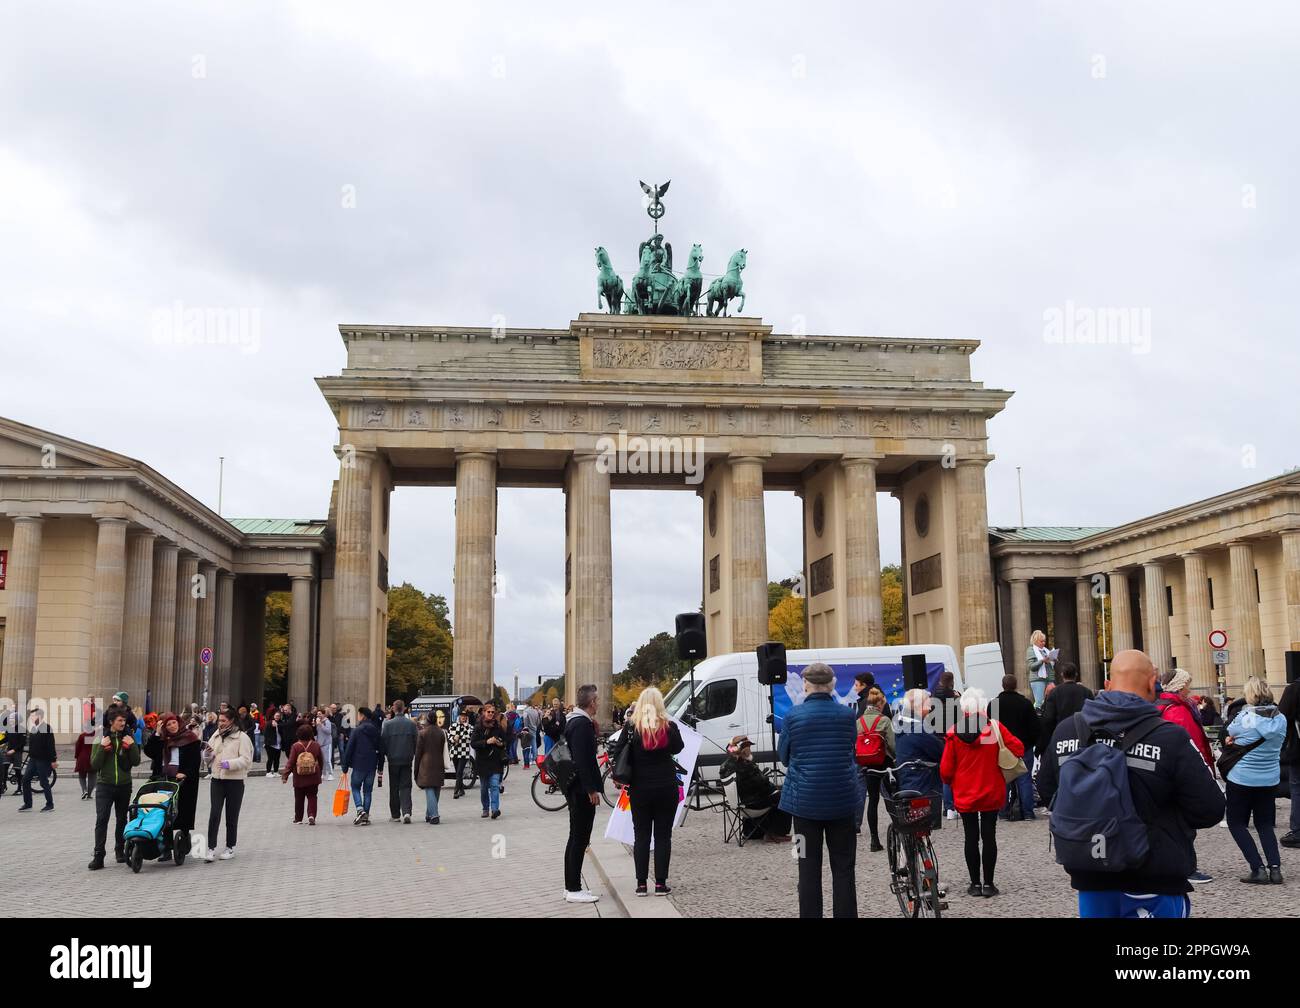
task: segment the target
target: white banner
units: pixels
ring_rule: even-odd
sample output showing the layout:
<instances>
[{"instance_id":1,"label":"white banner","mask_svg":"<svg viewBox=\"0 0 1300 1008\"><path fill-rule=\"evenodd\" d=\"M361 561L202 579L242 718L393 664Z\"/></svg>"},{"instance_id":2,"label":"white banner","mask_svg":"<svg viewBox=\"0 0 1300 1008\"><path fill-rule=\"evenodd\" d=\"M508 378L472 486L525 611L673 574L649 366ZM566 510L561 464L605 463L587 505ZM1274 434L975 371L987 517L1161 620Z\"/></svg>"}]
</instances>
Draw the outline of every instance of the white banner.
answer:
<instances>
[{"instance_id":1,"label":"white banner","mask_svg":"<svg viewBox=\"0 0 1300 1008\"><path fill-rule=\"evenodd\" d=\"M701 734L676 720L684 745L682 751L674 757L684 772L684 776L679 775L679 800L674 822L674 828L680 825L686 814L687 791L703 740ZM624 787L609 818L604 838L629 845L633 844L635 837L628 789ZM653 850L653 836L651 846Z\"/></svg>"}]
</instances>

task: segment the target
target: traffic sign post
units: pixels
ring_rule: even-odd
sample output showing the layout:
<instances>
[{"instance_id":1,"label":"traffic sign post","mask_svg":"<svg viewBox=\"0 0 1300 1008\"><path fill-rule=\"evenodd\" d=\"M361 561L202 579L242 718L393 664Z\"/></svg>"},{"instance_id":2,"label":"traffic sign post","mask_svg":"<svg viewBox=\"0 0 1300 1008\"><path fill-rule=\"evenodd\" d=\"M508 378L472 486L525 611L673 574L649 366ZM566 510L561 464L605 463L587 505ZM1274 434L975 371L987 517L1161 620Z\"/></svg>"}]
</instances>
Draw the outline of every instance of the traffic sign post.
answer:
<instances>
[{"instance_id":1,"label":"traffic sign post","mask_svg":"<svg viewBox=\"0 0 1300 1008\"><path fill-rule=\"evenodd\" d=\"M200 704L202 710L206 716L208 707L210 687L210 667L214 653L212 647L204 646L200 652L200 660L203 667L203 685Z\"/></svg>"},{"instance_id":2,"label":"traffic sign post","mask_svg":"<svg viewBox=\"0 0 1300 1008\"><path fill-rule=\"evenodd\" d=\"M1221 715L1226 707L1226 667L1229 661L1228 638L1227 632L1219 628L1210 632L1208 636L1208 642L1212 650L1213 663L1216 669L1216 685Z\"/></svg>"}]
</instances>

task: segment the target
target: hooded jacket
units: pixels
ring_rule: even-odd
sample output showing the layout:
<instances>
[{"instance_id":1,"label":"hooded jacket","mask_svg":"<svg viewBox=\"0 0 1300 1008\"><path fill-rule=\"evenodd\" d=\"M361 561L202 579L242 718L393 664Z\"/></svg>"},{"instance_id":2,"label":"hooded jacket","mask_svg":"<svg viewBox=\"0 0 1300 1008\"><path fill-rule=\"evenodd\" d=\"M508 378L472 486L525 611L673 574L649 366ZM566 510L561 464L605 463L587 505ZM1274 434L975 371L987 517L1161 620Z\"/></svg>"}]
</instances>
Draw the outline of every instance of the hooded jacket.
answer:
<instances>
[{"instance_id":1,"label":"hooded jacket","mask_svg":"<svg viewBox=\"0 0 1300 1008\"><path fill-rule=\"evenodd\" d=\"M95 740L89 754L89 763L92 771L96 773L97 782L112 787L129 787L132 782L131 770L140 764L141 758L140 747L134 744L134 738L128 733L111 733ZM123 746L123 740L131 737L131 745ZM102 743L106 739L111 743L107 749Z\"/></svg>"},{"instance_id":2,"label":"hooded jacket","mask_svg":"<svg viewBox=\"0 0 1300 1008\"><path fill-rule=\"evenodd\" d=\"M944 782L952 786L954 806L959 813L1000 811L1006 803L1007 785L998 763L999 749L992 725L997 724L1004 744L1017 757L1024 756L1024 745L1004 723L981 716L977 718L964 718L948 730L940 767L940 774Z\"/></svg>"},{"instance_id":3,"label":"hooded jacket","mask_svg":"<svg viewBox=\"0 0 1300 1008\"><path fill-rule=\"evenodd\" d=\"M370 718L362 718L352 729L341 761L343 773L355 772L363 777L376 771L382 772L383 762L381 751L379 728Z\"/></svg>"},{"instance_id":4,"label":"hooded jacket","mask_svg":"<svg viewBox=\"0 0 1300 1008\"><path fill-rule=\"evenodd\" d=\"M1280 782L1280 753L1289 727L1287 718L1274 705L1245 707L1228 728L1227 733L1237 745L1248 745L1263 739L1256 747L1245 754L1227 774L1228 781L1241 786L1258 787L1274 787Z\"/></svg>"},{"instance_id":5,"label":"hooded jacket","mask_svg":"<svg viewBox=\"0 0 1300 1008\"><path fill-rule=\"evenodd\" d=\"M1163 692L1159 695L1156 705L1162 717L1183 727L1196 746L1207 766L1213 768L1214 758L1200 720L1199 714L1190 701L1178 693Z\"/></svg>"},{"instance_id":6,"label":"hooded jacket","mask_svg":"<svg viewBox=\"0 0 1300 1008\"><path fill-rule=\"evenodd\" d=\"M1070 874L1072 888L1082 891L1118 891L1149 894L1180 894L1192 891L1186 877L1196 868L1193 844L1196 830L1213 826L1223 817L1225 800L1199 751L1182 726L1164 720L1128 756L1129 783L1137 815L1147 824L1150 852L1143 867L1125 872L1086 872ZM1131 693L1107 690L1086 702L1080 714L1095 744L1111 744L1143 721L1160 716L1155 704ZM1061 762L1078 751L1082 743L1077 717L1061 722L1043 756L1037 781L1040 796L1051 806L1058 788Z\"/></svg>"}]
</instances>

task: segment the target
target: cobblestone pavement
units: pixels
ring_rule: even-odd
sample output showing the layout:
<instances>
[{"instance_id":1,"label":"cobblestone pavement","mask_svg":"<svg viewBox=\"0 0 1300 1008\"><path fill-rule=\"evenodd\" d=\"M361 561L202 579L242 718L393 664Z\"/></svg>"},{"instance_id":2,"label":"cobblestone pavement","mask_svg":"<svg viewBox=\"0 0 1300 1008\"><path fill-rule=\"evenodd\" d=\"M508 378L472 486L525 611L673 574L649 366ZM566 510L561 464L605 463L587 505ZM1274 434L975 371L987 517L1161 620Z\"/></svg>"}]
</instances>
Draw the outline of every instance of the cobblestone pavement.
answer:
<instances>
[{"instance_id":1,"label":"cobblestone pavement","mask_svg":"<svg viewBox=\"0 0 1300 1008\"><path fill-rule=\"evenodd\" d=\"M168 902L181 895L203 915L259 913L267 893L273 893L280 914L385 917L490 916L556 917L620 917L618 906L603 890L589 856L584 878L590 888L603 897L597 905L568 904L563 901L562 860L568 825L567 813L545 813L532 801L527 788L533 774L513 766L498 821L481 819L477 791L452 801L450 787L442 791L439 826L424 824L424 793L416 791L411 825L389 822L387 787L374 790L370 827L353 827L351 816L336 819L329 813L337 779L321 784L319 824L292 826L292 789L275 778L252 777L247 781L235 859L210 863L187 859L184 865L146 863L138 875L113 861L111 851L104 871L86 870L93 848L94 801L80 801L75 777L61 777L55 788L55 811L41 814L39 793L33 811L17 814L20 802L11 791L0 800L0 846L11 883L24 879L23 915L61 917L106 913L113 904L145 898ZM207 780L201 782L196 823L205 830L209 811ZM597 830L603 832L605 815L598 815Z\"/></svg>"},{"instance_id":2,"label":"cobblestone pavement","mask_svg":"<svg viewBox=\"0 0 1300 1008\"><path fill-rule=\"evenodd\" d=\"M694 810L674 837L671 874L672 900L684 916L713 917L797 916L796 869L789 844L775 845L750 840L743 849L723 844L720 813ZM961 820L945 821L943 829L933 835L940 866L940 878L948 887L949 917L1076 917L1076 896L1049 849L1047 819L1041 815L1035 822L999 822L997 833L999 853L995 879L1002 895L992 899L968 897ZM1200 868L1216 880L1192 894L1194 917L1300 916L1300 849L1280 849L1286 885L1261 887L1243 885L1236 880L1247 868L1227 829L1218 827L1199 832L1197 846ZM857 851L857 894L861 916L888 917L900 915L897 901L887 888L887 854L869 852L869 838L865 826ZM1277 801L1279 833L1285 832L1290 802ZM826 914L830 914L831 898L828 866L823 886Z\"/></svg>"}]
</instances>

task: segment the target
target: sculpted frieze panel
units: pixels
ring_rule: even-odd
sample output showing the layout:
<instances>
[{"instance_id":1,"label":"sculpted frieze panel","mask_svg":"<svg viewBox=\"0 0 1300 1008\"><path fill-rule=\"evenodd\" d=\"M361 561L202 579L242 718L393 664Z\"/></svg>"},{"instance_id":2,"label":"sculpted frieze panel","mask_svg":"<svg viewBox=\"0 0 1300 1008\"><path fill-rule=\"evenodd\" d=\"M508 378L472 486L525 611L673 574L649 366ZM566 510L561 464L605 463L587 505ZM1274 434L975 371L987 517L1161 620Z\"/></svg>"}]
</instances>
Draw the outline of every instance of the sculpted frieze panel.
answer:
<instances>
[{"instance_id":1,"label":"sculpted frieze panel","mask_svg":"<svg viewBox=\"0 0 1300 1008\"><path fill-rule=\"evenodd\" d=\"M594 367L608 370L658 370L748 371L750 366L749 345L743 342L594 339L592 350Z\"/></svg>"}]
</instances>

